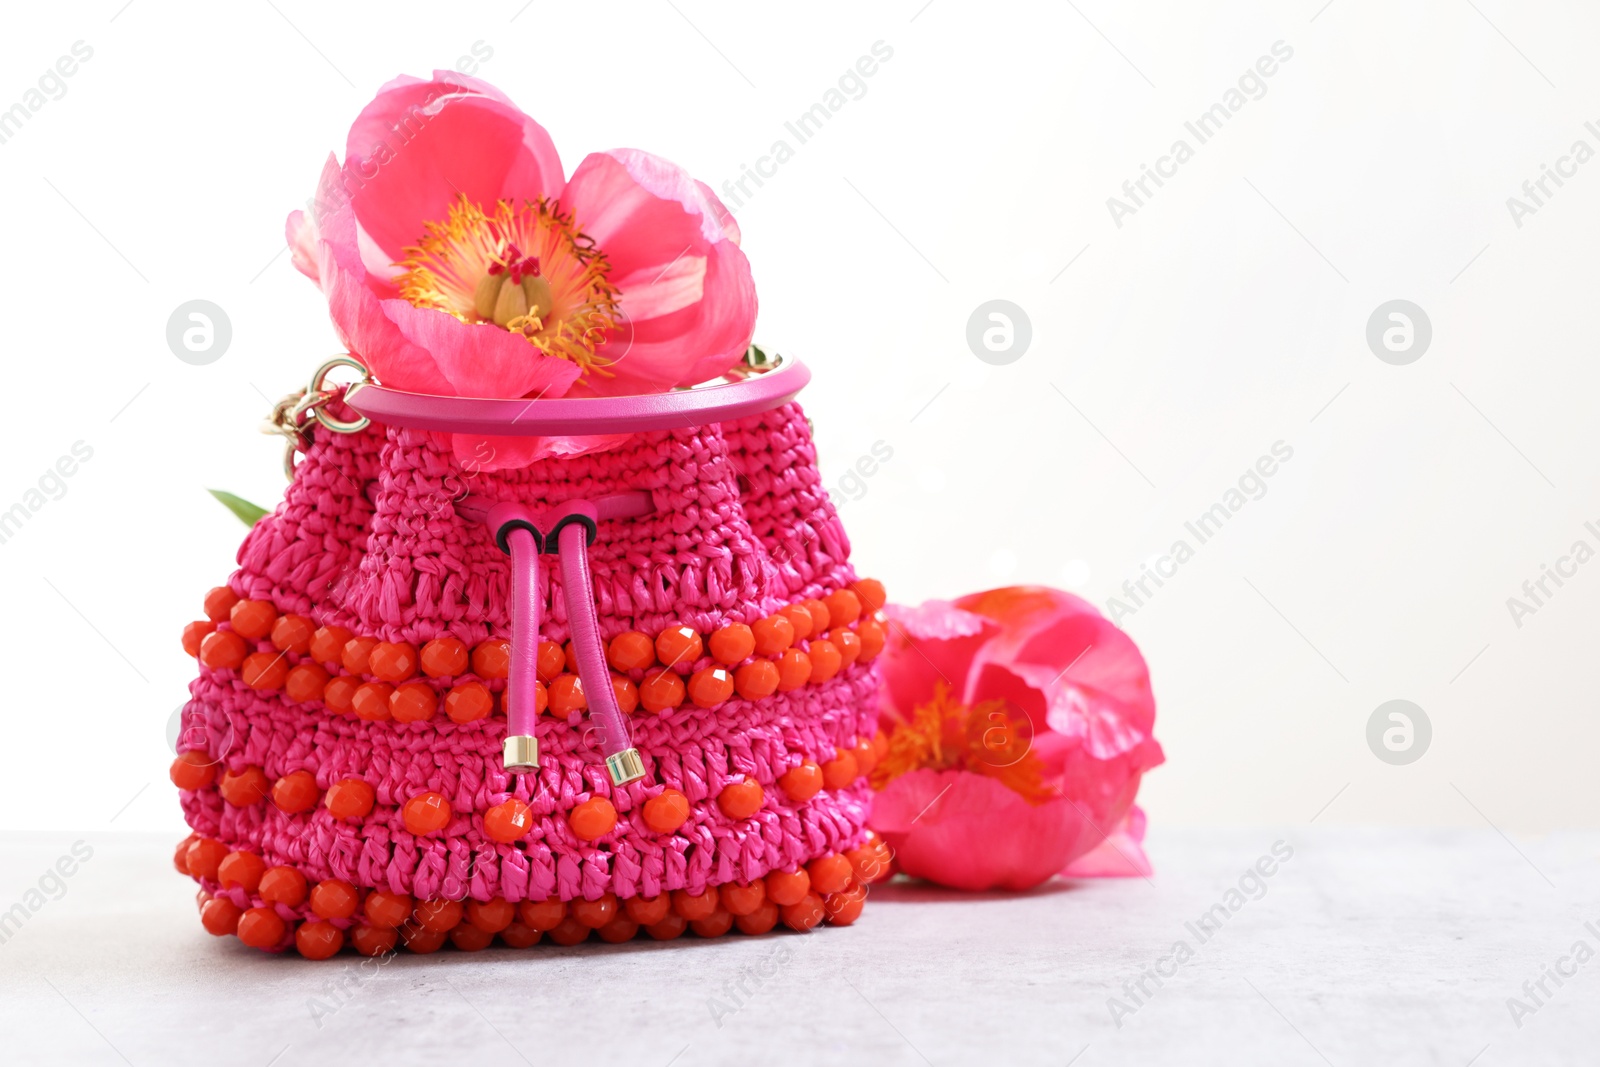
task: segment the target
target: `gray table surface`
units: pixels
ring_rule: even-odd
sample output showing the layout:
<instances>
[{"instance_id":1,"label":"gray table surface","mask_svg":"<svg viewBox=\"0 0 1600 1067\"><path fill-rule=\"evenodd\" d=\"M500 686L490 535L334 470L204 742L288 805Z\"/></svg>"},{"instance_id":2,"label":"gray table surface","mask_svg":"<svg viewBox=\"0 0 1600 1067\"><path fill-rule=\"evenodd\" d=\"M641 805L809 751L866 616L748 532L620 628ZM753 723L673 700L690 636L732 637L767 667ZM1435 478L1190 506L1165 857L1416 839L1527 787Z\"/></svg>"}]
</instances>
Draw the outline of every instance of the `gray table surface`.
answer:
<instances>
[{"instance_id":1,"label":"gray table surface","mask_svg":"<svg viewBox=\"0 0 1600 1067\"><path fill-rule=\"evenodd\" d=\"M0 946L0 1063L305 1065L614 1062L660 1067L702 1064L1070 1064L1491 1065L1600 1063L1600 963L1576 946L1600 953L1600 832L1568 833L1514 842L1493 832L1328 828L1153 831L1148 843L1157 869L1153 879L1054 883L1029 894L969 896L902 881L876 888L858 925L813 933L513 950L405 956L363 971L354 955L323 963L265 955L202 932L188 881L172 871L167 837L88 834L0 834L0 908L10 907L81 837L95 850L53 898ZM1280 840L1294 852L1267 877L1244 876Z\"/></svg>"}]
</instances>

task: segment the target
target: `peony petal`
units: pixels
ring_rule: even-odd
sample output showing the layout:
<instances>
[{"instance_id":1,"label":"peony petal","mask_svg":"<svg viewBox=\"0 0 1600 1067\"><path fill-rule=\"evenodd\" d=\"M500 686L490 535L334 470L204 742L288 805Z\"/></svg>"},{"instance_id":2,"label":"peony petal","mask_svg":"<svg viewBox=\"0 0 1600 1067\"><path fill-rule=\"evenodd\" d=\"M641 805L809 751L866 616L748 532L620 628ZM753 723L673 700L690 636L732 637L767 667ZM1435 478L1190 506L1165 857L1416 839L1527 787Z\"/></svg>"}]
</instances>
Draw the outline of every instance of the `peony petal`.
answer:
<instances>
[{"instance_id":1,"label":"peony petal","mask_svg":"<svg viewBox=\"0 0 1600 1067\"><path fill-rule=\"evenodd\" d=\"M634 149L588 155L574 172L562 204L609 259L612 282L618 286L622 324L608 339L602 353L613 361L608 375L589 375L573 395L624 395L664 390L719 377L743 356L753 336L757 302L748 262L736 244L738 232L726 210L706 188L670 162Z\"/></svg>"},{"instance_id":2,"label":"peony petal","mask_svg":"<svg viewBox=\"0 0 1600 1067\"><path fill-rule=\"evenodd\" d=\"M1000 629L994 623L945 601L932 600L915 607L888 604L889 638L886 654L881 657L887 713L903 716L932 699L937 684L944 682L958 700L963 697L975 654Z\"/></svg>"},{"instance_id":3,"label":"peony petal","mask_svg":"<svg viewBox=\"0 0 1600 1067\"><path fill-rule=\"evenodd\" d=\"M996 889L1025 890L1047 881L1072 859L1092 848L1100 836L1073 805L1063 799L1034 807L992 778L965 771L936 771L923 768L895 779L875 797L869 823L892 848L899 871L957 889L976 891Z\"/></svg>"},{"instance_id":4,"label":"peony petal","mask_svg":"<svg viewBox=\"0 0 1600 1067\"><path fill-rule=\"evenodd\" d=\"M561 196L565 185L559 156L546 130L486 83L449 72L436 72L433 81L398 79L390 84L359 114L347 137L344 182L362 230L390 263L404 258L404 249L423 237L423 222L442 220L458 193L479 205L492 206L497 199L527 200Z\"/></svg>"},{"instance_id":5,"label":"peony petal","mask_svg":"<svg viewBox=\"0 0 1600 1067\"><path fill-rule=\"evenodd\" d=\"M1136 805L1130 808L1123 821L1099 845L1070 862L1060 873L1064 878L1112 877L1149 877L1153 871L1142 845L1146 822L1144 812Z\"/></svg>"}]
</instances>

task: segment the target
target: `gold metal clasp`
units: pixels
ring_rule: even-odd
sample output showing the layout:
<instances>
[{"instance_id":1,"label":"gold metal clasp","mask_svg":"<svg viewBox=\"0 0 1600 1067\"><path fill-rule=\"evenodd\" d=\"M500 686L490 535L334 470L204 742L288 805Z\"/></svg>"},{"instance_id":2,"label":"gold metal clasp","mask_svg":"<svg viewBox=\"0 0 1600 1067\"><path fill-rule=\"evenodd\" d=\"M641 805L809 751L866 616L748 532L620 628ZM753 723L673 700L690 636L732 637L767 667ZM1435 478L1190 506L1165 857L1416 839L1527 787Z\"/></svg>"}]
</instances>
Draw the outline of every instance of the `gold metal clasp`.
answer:
<instances>
[{"instance_id":1,"label":"gold metal clasp","mask_svg":"<svg viewBox=\"0 0 1600 1067\"><path fill-rule=\"evenodd\" d=\"M328 376L334 368L347 367L360 372L360 379L346 388L346 393L371 380L367 368L348 354L328 359L315 370L306 388L286 395L275 404L271 413L261 427L263 433L281 435L287 438L284 465L286 477L292 482L294 475L296 453L307 450L311 443L312 421L335 433L356 433L370 425L370 420L364 416L351 420L336 419L325 410L325 406L339 395L338 390L329 390L326 386Z\"/></svg>"}]
</instances>

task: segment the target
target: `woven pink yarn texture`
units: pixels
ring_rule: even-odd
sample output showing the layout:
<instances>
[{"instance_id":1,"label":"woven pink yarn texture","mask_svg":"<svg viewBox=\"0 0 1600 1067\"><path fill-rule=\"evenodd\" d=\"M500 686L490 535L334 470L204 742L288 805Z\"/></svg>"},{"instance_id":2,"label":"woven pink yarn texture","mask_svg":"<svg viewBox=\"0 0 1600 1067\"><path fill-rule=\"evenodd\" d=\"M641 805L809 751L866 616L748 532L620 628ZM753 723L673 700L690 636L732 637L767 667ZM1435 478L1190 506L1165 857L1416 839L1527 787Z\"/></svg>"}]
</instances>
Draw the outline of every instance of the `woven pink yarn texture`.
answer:
<instances>
[{"instance_id":1,"label":"woven pink yarn texture","mask_svg":"<svg viewBox=\"0 0 1600 1067\"><path fill-rule=\"evenodd\" d=\"M216 784L181 795L186 818L195 833L306 875L425 899L530 900L645 896L747 881L863 844L870 791L865 778L794 803L777 780L805 760L823 763L877 730L877 665L858 660L824 681L750 701L736 695L712 710L685 703L658 716L640 708L630 717L633 740L649 771L644 780L613 786L585 713L568 722L545 714L536 727L541 764L536 774L512 775L500 765L506 719L498 714L459 725L441 713L421 722L369 722L245 685L238 670L201 668L183 714L183 742L218 761L218 772L260 767L269 783L300 770L311 773L320 791L354 777L372 786L376 803L365 819L337 819L322 805L291 815L267 800L237 807L224 801ZM375 425L351 435L318 431L279 509L256 524L241 546L229 586L236 595L360 635L416 645L447 635L468 645L510 636L510 568L485 525L456 513L461 498L516 502L537 509L629 491L647 491L655 511L642 517L601 522L589 556L602 639L635 629L650 636L683 624L704 635L735 622L751 624L798 600L825 597L854 583L849 542L821 482L809 426L797 403L737 421L636 435L612 452L542 460L517 470L479 471L427 432ZM564 643L570 634L559 567L540 567L541 639ZM511 797L532 809L532 832L508 845L485 836L483 813ZM618 815L615 831L591 843L576 837L566 815L593 796L609 798ZM453 815L442 831L410 834L400 814L405 801L426 791L446 797ZM644 802L669 787L686 794L690 817L675 833L655 833L643 821ZM716 804L722 788L747 776L762 785L765 805L751 817L732 820ZM255 893L202 878L204 889L246 908L262 904ZM308 908L279 906L285 919L311 917ZM419 678L443 694L456 679ZM250 651L277 651L264 640L249 642ZM716 665L705 655L689 671ZM498 695L505 682L483 680ZM283 654L290 667L307 657Z\"/></svg>"}]
</instances>

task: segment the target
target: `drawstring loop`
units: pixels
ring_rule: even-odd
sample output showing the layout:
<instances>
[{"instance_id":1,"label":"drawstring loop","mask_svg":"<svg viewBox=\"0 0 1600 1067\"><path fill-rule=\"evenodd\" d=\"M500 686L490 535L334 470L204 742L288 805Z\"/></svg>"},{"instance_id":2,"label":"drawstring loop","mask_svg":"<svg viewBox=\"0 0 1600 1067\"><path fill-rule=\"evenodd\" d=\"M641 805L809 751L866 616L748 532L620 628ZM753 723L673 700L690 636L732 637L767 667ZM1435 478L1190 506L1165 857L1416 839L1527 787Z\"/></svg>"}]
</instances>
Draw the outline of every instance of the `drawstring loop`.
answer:
<instances>
[{"instance_id":1,"label":"drawstring loop","mask_svg":"<svg viewBox=\"0 0 1600 1067\"><path fill-rule=\"evenodd\" d=\"M518 503L489 503L470 496L457 505L459 515L486 523L498 547L511 558L511 658L504 701L508 728L503 750L503 767L514 773L533 773L539 768L536 734L540 590L539 555L556 554L560 566L568 621L580 681L613 785L619 786L647 777L643 759L632 743L627 719L617 702L599 628L588 550L596 539L600 520L639 517L654 509L648 492L625 492L592 500L573 500L558 506L550 515L544 534L534 513Z\"/></svg>"}]
</instances>

